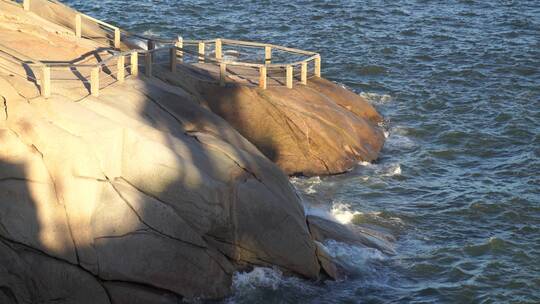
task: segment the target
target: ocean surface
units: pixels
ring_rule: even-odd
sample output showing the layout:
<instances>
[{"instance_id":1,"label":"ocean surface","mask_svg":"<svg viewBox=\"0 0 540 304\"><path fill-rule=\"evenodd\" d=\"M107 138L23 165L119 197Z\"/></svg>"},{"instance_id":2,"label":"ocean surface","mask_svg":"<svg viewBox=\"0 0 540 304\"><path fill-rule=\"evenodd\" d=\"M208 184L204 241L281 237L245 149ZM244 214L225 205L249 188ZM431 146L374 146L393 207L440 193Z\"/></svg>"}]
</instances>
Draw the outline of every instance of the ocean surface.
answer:
<instances>
[{"instance_id":1,"label":"ocean surface","mask_svg":"<svg viewBox=\"0 0 540 304\"><path fill-rule=\"evenodd\" d=\"M373 249L355 247L331 241L325 243L332 254L343 261L352 273L346 280L338 282L312 282L285 277L276 269L256 268L253 272L236 274L234 282L235 294L224 303L540 303L540 1L434 1L422 0L366 1L235 1L65 0L67 4L91 15L119 25L131 31L165 38L206 39L220 37L268 42L317 51L322 54L324 76L363 95L385 116L388 138L379 160L374 164L362 163L349 173L332 177L292 178L293 182L304 198L307 212L325 214L349 225L368 224L395 237L395 255L387 255Z\"/></svg>"}]
</instances>

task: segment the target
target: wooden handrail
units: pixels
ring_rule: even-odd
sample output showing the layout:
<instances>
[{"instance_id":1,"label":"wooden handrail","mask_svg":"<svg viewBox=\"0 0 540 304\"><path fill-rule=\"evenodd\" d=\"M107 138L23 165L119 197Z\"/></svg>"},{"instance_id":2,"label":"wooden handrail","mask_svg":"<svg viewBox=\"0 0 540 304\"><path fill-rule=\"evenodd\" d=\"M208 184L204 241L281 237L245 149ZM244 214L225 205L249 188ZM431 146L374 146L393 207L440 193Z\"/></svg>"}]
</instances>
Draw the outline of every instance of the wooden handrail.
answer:
<instances>
[{"instance_id":1,"label":"wooden handrail","mask_svg":"<svg viewBox=\"0 0 540 304\"><path fill-rule=\"evenodd\" d=\"M169 66L171 71L175 73L178 62L182 62L186 53L197 57L197 62L219 65L219 83L224 86L227 78L227 66L251 67L259 70L259 86L264 90L267 86L268 69L279 69L285 71L285 87L293 88L294 74L294 69L300 67L300 84L307 84L308 72L308 64L312 61L314 66L313 73L315 77L321 77L321 58L320 53L266 43L254 42L220 38L203 40L170 40L155 38L150 38L124 31L117 27L82 13L76 12L73 29L77 37L82 38L83 32L83 19L88 20L114 33L113 44L116 49L120 48L122 35L136 37L147 40L153 43L158 42L168 44L163 47L146 50L131 50L123 52L116 51L112 56L95 64L51 63L45 64L26 57L9 48L4 53L21 55L25 60L24 64L35 64L43 69L42 75L46 85L42 85L42 94L46 96L50 95L50 76L52 68L91 68L91 93L95 96L99 96L99 71L112 60L117 59L118 69L117 79L121 82L125 79L125 57L129 55L131 66L131 75L138 75L138 54L144 54L145 73L148 77L152 76L153 53L164 50L169 50L170 57ZM227 60L223 58L223 46L240 46L252 48L260 48L264 50L264 63L256 63ZM310 56L299 61L282 63L272 63L272 54L274 50L305 56ZM210 57L205 54L206 48L210 45L214 45L214 56ZM22 6L26 11L31 10L31 0L23 0ZM197 52L186 50L184 46L198 46ZM65 5L55 0L47 0L60 5Z\"/></svg>"},{"instance_id":2,"label":"wooden handrail","mask_svg":"<svg viewBox=\"0 0 540 304\"><path fill-rule=\"evenodd\" d=\"M283 51L305 55L317 55L318 53L310 51L301 50L299 49L286 47L272 44L255 42L226 39L221 39L221 40L223 44L236 45L246 46L259 47L269 47L273 49L278 49Z\"/></svg>"},{"instance_id":3,"label":"wooden handrail","mask_svg":"<svg viewBox=\"0 0 540 304\"><path fill-rule=\"evenodd\" d=\"M110 24L105 22L82 13L77 12L75 15L74 25L73 29L77 37L81 38L82 34L82 18L89 20L106 28L114 33L114 37L113 42L115 48L120 48L121 40L121 32L119 28ZM31 11L31 6L32 0L23 0L22 7L25 11ZM49 0L48 1L59 5L66 6L58 1ZM14 0L10 0L14 3L19 4Z\"/></svg>"}]
</instances>

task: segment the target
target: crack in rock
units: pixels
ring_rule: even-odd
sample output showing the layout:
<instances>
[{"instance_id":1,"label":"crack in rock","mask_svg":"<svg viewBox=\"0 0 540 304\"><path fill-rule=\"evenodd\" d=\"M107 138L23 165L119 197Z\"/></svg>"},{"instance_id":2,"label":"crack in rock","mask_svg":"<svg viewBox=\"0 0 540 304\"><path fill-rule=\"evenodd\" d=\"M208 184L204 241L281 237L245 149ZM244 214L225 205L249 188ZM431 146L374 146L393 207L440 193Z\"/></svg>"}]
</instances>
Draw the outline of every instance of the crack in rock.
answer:
<instances>
[{"instance_id":1,"label":"crack in rock","mask_svg":"<svg viewBox=\"0 0 540 304\"><path fill-rule=\"evenodd\" d=\"M8 120L9 116L8 113L7 100L4 96L0 96L1 99L2 97L4 109L5 115L5 119L3 120Z\"/></svg>"}]
</instances>

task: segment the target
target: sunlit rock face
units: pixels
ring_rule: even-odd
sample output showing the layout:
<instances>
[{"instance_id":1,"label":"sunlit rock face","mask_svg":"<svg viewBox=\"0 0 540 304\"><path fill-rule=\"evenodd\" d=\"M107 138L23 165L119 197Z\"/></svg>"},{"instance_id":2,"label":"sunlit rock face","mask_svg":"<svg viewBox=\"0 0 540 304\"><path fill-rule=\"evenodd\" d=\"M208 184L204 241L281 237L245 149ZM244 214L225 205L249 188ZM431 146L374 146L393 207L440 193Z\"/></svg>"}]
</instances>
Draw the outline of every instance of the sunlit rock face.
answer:
<instances>
[{"instance_id":1,"label":"sunlit rock face","mask_svg":"<svg viewBox=\"0 0 540 304\"><path fill-rule=\"evenodd\" d=\"M21 284L53 284L40 275L31 276L31 268L36 259L54 261L58 273L72 279L69 288L92 279L95 290L114 288L114 295L130 295L125 291L143 285L147 289L165 290L175 296L219 298L229 294L232 273L237 269L251 265L276 265L288 272L310 278L317 278L320 271L315 245L308 231L304 212L299 200L284 174L252 145L220 118L189 100L177 89L162 84L132 80L104 91L99 99L89 97L76 103L67 96L55 96L46 101L39 98L31 101L21 98L9 83L0 78L1 97L5 110L0 123L0 235L5 253L13 257L16 263L3 262L0 269L9 279L8 288ZM57 296L66 292L60 279L49 291ZM43 295L41 290L23 289L16 291L30 297ZM101 284L97 278L107 281L124 282L121 286ZM19 277L9 276L11 272L27 274Z\"/></svg>"},{"instance_id":2,"label":"sunlit rock face","mask_svg":"<svg viewBox=\"0 0 540 304\"><path fill-rule=\"evenodd\" d=\"M229 84L223 87L187 77L175 77L166 72L162 72L159 77L187 89L198 98L201 103L226 120L263 153L289 175L301 175L310 176L342 173L352 168L360 161L371 161L376 160L385 140L383 129L380 125L382 118L373 107L362 97L336 84L322 78L311 78L306 85L296 85L291 89L281 86L272 86L265 90L259 88Z\"/></svg>"}]
</instances>

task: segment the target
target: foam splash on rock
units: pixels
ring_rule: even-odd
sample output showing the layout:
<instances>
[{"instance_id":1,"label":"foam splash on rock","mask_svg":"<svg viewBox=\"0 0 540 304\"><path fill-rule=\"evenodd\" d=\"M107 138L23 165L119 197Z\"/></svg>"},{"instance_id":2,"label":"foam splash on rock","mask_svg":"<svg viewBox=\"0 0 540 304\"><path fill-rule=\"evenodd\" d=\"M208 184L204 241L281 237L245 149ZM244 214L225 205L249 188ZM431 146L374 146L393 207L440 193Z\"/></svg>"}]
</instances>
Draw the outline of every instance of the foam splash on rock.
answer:
<instances>
[{"instance_id":1,"label":"foam splash on rock","mask_svg":"<svg viewBox=\"0 0 540 304\"><path fill-rule=\"evenodd\" d=\"M251 271L241 272L236 272L233 276L233 281L232 285L233 291L233 296L226 301L228 303L236 303L237 299L256 298L259 293L273 292L277 292L281 293L290 290L294 290L294 292L300 292L306 295L313 294L317 287L312 284L297 277L284 275L283 272L276 267L254 267Z\"/></svg>"},{"instance_id":2,"label":"foam splash on rock","mask_svg":"<svg viewBox=\"0 0 540 304\"><path fill-rule=\"evenodd\" d=\"M360 212L352 210L351 206L349 204L341 202L334 202L330 211L330 215L331 214L333 219L338 222L342 224L347 224L351 223L355 216L363 214Z\"/></svg>"},{"instance_id":3,"label":"foam splash on rock","mask_svg":"<svg viewBox=\"0 0 540 304\"><path fill-rule=\"evenodd\" d=\"M387 167L389 168L385 169L385 173L382 175L388 177L401 175L402 171L400 164L393 164L389 166Z\"/></svg>"},{"instance_id":4,"label":"foam splash on rock","mask_svg":"<svg viewBox=\"0 0 540 304\"><path fill-rule=\"evenodd\" d=\"M316 187L322 183L321 177L317 176L313 176L315 177L305 178L293 177L289 179L292 184L298 189L302 191L306 194L313 194L317 193Z\"/></svg>"},{"instance_id":5,"label":"foam splash on rock","mask_svg":"<svg viewBox=\"0 0 540 304\"><path fill-rule=\"evenodd\" d=\"M369 262L374 261L378 261L386 259L387 257L384 253L374 248L357 246L344 243L333 240L326 240L323 244L331 256L336 259L343 264L347 266L347 268L360 270Z\"/></svg>"},{"instance_id":6,"label":"foam splash on rock","mask_svg":"<svg viewBox=\"0 0 540 304\"><path fill-rule=\"evenodd\" d=\"M236 291L248 289L256 289L261 287L276 290L283 281L283 273L279 269L275 268L259 267L255 267L252 271L248 272L235 272L233 279L233 289Z\"/></svg>"},{"instance_id":7,"label":"foam splash on rock","mask_svg":"<svg viewBox=\"0 0 540 304\"><path fill-rule=\"evenodd\" d=\"M365 161L357 163L360 168L358 169L361 173L369 175L360 177L366 182L370 177L387 177L398 176L402 174L402 169L400 163L379 164L375 164L368 162L363 162Z\"/></svg>"},{"instance_id":8,"label":"foam splash on rock","mask_svg":"<svg viewBox=\"0 0 540 304\"><path fill-rule=\"evenodd\" d=\"M381 94L365 92L360 92L362 93L358 94L367 100L372 104L385 104L390 102L394 99L389 95L385 94Z\"/></svg>"}]
</instances>

